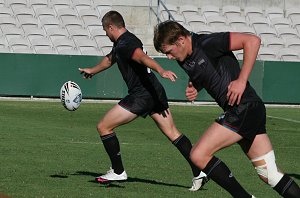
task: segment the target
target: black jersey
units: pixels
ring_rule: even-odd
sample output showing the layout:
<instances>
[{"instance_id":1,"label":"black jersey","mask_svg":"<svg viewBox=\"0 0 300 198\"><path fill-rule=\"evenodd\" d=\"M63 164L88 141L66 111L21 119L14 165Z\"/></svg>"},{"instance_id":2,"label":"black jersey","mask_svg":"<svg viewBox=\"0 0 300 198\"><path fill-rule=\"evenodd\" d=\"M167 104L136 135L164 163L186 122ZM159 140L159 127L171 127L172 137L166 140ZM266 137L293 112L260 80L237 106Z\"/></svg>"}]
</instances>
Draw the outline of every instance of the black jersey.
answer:
<instances>
[{"instance_id":1,"label":"black jersey","mask_svg":"<svg viewBox=\"0 0 300 198\"><path fill-rule=\"evenodd\" d=\"M221 32L223 33L201 34L200 35L192 33L192 54L186 58L183 62L178 62L179 64L185 71L189 76L190 80L195 88L199 91L203 88L207 89L206 90L225 111L228 103L227 98L228 86L230 82L238 78L240 71L240 67L238 62L234 55L230 49L230 32ZM246 88L241 99L241 103L249 101L260 101L260 99L257 95L254 89L251 87L249 82L247 82Z\"/></svg>"},{"instance_id":2,"label":"black jersey","mask_svg":"<svg viewBox=\"0 0 300 198\"><path fill-rule=\"evenodd\" d=\"M139 48L143 49L141 41L133 34L127 31L121 35L114 44L112 51L112 61L113 63L117 62L118 67L126 84L128 88L128 93L130 94L141 95L150 94L154 99L158 99L161 92L164 92L164 89L158 80L155 75L150 69L143 65L136 62L136 61L132 60L132 56L135 50Z\"/></svg>"}]
</instances>

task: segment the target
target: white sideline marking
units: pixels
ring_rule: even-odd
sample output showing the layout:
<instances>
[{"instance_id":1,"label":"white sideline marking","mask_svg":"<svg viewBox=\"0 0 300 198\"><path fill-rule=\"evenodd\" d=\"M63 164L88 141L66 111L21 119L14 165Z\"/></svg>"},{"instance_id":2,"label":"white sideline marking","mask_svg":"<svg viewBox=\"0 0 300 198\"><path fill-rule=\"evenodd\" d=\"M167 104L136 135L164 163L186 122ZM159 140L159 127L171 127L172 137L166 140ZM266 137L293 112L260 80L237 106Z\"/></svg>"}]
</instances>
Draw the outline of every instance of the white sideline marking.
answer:
<instances>
[{"instance_id":1,"label":"white sideline marking","mask_svg":"<svg viewBox=\"0 0 300 198\"><path fill-rule=\"evenodd\" d=\"M272 116L268 116L267 114L267 117L281 120L292 122L296 123L300 123L300 121L286 118Z\"/></svg>"},{"instance_id":2,"label":"white sideline marking","mask_svg":"<svg viewBox=\"0 0 300 198\"><path fill-rule=\"evenodd\" d=\"M74 142L76 141L70 141L72 142L68 142L66 143L75 144L94 144L92 145L99 144L104 144L101 142L90 142L78 141ZM134 144L126 142L120 143L122 145L136 145L134 146L139 145L145 145L145 143L141 144L136 144L136 143ZM149 145L158 146L162 144L158 144L152 143L154 144L146 144Z\"/></svg>"},{"instance_id":3,"label":"white sideline marking","mask_svg":"<svg viewBox=\"0 0 300 198\"><path fill-rule=\"evenodd\" d=\"M91 142L75 141L77 142L72 141L71 142L67 142L67 143L74 144L90 144L94 145L99 144L103 145L103 143L101 142ZM277 148L281 148L285 149L289 148L290 149L296 149L300 148L300 146L282 146L284 147L277 146ZM137 144L129 143L123 142L125 143L119 143L122 145L130 145L135 146L144 145L146 144ZM155 144L148 144L146 145L155 146L159 146L163 144L164 143L160 144L156 143L158 144L153 143ZM230 147L240 147L239 145L235 144Z\"/></svg>"}]
</instances>

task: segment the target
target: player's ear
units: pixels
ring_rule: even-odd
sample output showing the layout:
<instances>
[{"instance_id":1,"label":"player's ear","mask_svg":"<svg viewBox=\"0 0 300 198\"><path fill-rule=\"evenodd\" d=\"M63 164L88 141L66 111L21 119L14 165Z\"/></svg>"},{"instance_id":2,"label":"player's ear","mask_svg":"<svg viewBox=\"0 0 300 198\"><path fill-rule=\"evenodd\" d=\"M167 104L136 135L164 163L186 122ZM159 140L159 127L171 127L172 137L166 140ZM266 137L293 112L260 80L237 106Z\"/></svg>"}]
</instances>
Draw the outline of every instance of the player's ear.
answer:
<instances>
[{"instance_id":1,"label":"player's ear","mask_svg":"<svg viewBox=\"0 0 300 198\"><path fill-rule=\"evenodd\" d=\"M177 41L176 44L177 45L184 45L185 41L184 37L182 36L180 36Z\"/></svg>"},{"instance_id":2,"label":"player's ear","mask_svg":"<svg viewBox=\"0 0 300 198\"><path fill-rule=\"evenodd\" d=\"M107 29L111 31L113 30L113 25L112 24L108 25L108 28Z\"/></svg>"}]
</instances>

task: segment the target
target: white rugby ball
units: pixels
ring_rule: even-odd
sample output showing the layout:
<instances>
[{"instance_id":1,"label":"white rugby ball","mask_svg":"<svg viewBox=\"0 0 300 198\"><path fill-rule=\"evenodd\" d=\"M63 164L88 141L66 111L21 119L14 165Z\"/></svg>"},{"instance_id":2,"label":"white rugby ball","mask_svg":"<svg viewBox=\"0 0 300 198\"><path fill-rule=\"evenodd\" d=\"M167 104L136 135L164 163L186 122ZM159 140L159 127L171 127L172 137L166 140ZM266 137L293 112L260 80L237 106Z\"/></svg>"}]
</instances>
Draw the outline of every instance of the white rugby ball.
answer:
<instances>
[{"instance_id":1,"label":"white rugby ball","mask_svg":"<svg viewBox=\"0 0 300 198\"><path fill-rule=\"evenodd\" d=\"M79 108L80 105L82 100L82 93L80 87L75 82L71 81L66 81L61 88L60 93L60 99L63 105L66 109L70 111L74 111Z\"/></svg>"}]
</instances>

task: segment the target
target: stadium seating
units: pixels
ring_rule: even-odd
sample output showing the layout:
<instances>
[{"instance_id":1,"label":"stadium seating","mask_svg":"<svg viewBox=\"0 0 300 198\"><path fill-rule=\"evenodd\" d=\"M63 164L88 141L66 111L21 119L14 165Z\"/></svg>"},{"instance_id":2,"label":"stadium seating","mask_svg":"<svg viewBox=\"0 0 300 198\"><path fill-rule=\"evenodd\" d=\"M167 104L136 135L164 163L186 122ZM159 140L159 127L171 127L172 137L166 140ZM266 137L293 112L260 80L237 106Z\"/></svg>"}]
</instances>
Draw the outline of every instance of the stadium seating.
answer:
<instances>
[{"instance_id":1,"label":"stadium seating","mask_svg":"<svg viewBox=\"0 0 300 198\"><path fill-rule=\"evenodd\" d=\"M286 41L285 40L285 45L288 49L289 48L296 50L300 55L300 39L298 38L291 38Z\"/></svg>"},{"instance_id":2,"label":"stadium seating","mask_svg":"<svg viewBox=\"0 0 300 198\"><path fill-rule=\"evenodd\" d=\"M295 18L298 18L300 15L300 11L299 7L289 7L291 8L287 8L286 11L286 17L290 19L291 21Z\"/></svg>"},{"instance_id":3,"label":"stadium seating","mask_svg":"<svg viewBox=\"0 0 300 198\"><path fill-rule=\"evenodd\" d=\"M0 17L13 17L13 13L11 9L7 7L0 7Z\"/></svg>"},{"instance_id":4,"label":"stadium seating","mask_svg":"<svg viewBox=\"0 0 300 198\"><path fill-rule=\"evenodd\" d=\"M278 36L284 39L284 40L288 40L290 38L295 38L299 37L298 34L297 30L295 28L289 27L285 27L281 28L278 28L277 30Z\"/></svg>"},{"instance_id":5,"label":"stadium seating","mask_svg":"<svg viewBox=\"0 0 300 198\"><path fill-rule=\"evenodd\" d=\"M160 12L160 15L163 21L168 20L170 19L169 12L172 15L176 15L178 12L178 7L176 5L170 4L166 4L166 6L165 4L166 8L162 6L159 8Z\"/></svg>"},{"instance_id":6,"label":"stadium seating","mask_svg":"<svg viewBox=\"0 0 300 198\"><path fill-rule=\"evenodd\" d=\"M10 51L9 46L8 48L8 44L5 38L6 37L1 36L0 39L0 53L9 53Z\"/></svg>"},{"instance_id":7,"label":"stadium seating","mask_svg":"<svg viewBox=\"0 0 300 198\"><path fill-rule=\"evenodd\" d=\"M248 24L245 17L243 16L238 16L234 17L231 17L227 19L228 25L235 28L244 27L248 26Z\"/></svg>"},{"instance_id":8,"label":"stadium seating","mask_svg":"<svg viewBox=\"0 0 300 198\"><path fill-rule=\"evenodd\" d=\"M90 0L74 0L72 1L73 3L73 7L76 9L77 13L80 13L81 10L88 10L86 9L90 10L93 9L93 2Z\"/></svg>"},{"instance_id":9,"label":"stadium seating","mask_svg":"<svg viewBox=\"0 0 300 198\"><path fill-rule=\"evenodd\" d=\"M215 15L211 15L206 17L207 23L207 25L213 26L226 25L227 23L227 19L223 16Z\"/></svg>"},{"instance_id":10,"label":"stadium seating","mask_svg":"<svg viewBox=\"0 0 300 198\"><path fill-rule=\"evenodd\" d=\"M284 49L280 49L278 53L278 57L283 61L300 61L299 57L299 53L295 50L291 48L282 48Z\"/></svg>"},{"instance_id":11,"label":"stadium seating","mask_svg":"<svg viewBox=\"0 0 300 198\"><path fill-rule=\"evenodd\" d=\"M204 17L197 14L193 15L189 15L185 16L186 24L187 24L191 26L205 25L207 23L205 18Z\"/></svg>"},{"instance_id":12,"label":"stadium seating","mask_svg":"<svg viewBox=\"0 0 300 198\"><path fill-rule=\"evenodd\" d=\"M44 38L47 36L44 30L38 27L32 27L34 28L29 28L24 30L24 34L30 42L35 39Z\"/></svg>"},{"instance_id":13,"label":"stadium seating","mask_svg":"<svg viewBox=\"0 0 300 198\"><path fill-rule=\"evenodd\" d=\"M57 54L57 52L50 41L45 37L38 37L40 38L35 38L31 40L31 44L35 52L39 54Z\"/></svg>"},{"instance_id":14,"label":"stadium seating","mask_svg":"<svg viewBox=\"0 0 300 198\"><path fill-rule=\"evenodd\" d=\"M255 28L256 34L263 40L267 38L275 38L277 37L277 33L275 29L269 26L263 27L257 26L259 27Z\"/></svg>"},{"instance_id":15,"label":"stadium seating","mask_svg":"<svg viewBox=\"0 0 300 198\"><path fill-rule=\"evenodd\" d=\"M283 49L292 47L296 48L299 46L297 42L293 46L292 43L287 41L295 39L298 41L300 36L300 8L290 8L284 9L284 7L273 5L264 7L258 4L254 5L245 5L241 7L237 4L233 5L221 4L223 6L217 6L213 3L210 5L202 5L198 7L194 5L190 5L172 6L174 14L178 15L178 7L179 7L179 14L184 15L185 23L183 26L197 33L209 33L223 31L233 31L254 34L259 36L262 40L262 48L259 53L258 59L265 60L299 60L291 55L287 58L281 54L279 54L280 49ZM239 59L243 57L242 52L235 52L235 54ZM288 42L290 46L286 46ZM299 50L295 52L299 54Z\"/></svg>"},{"instance_id":16,"label":"stadium seating","mask_svg":"<svg viewBox=\"0 0 300 198\"><path fill-rule=\"evenodd\" d=\"M227 18L229 19L232 18L241 17L242 14L241 9L239 6L231 5L227 5L223 6L222 10L222 14Z\"/></svg>"},{"instance_id":17,"label":"stadium seating","mask_svg":"<svg viewBox=\"0 0 300 198\"><path fill-rule=\"evenodd\" d=\"M184 17L187 23L191 17L192 18L200 17L198 8L194 5L187 4L185 5L180 6L179 11L180 9L180 12Z\"/></svg>"},{"instance_id":18,"label":"stadium seating","mask_svg":"<svg viewBox=\"0 0 300 198\"><path fill-rule=\"evenodd\" d=\"M152 43L153 33L153 22L143 25L138 24L139 18L133 16L134 10L131 14L126 12L130 9L117 5L118 1L104 0L0 0L0 52L12 53L17 52L24 53L28 52L33 53L39 53L101 55L109 53L113 43L106 36L102 26L101 19L106 12L112 9L120 10L124 14L128 29L134 33L142 40L149 55L162 55L155 51ZM177 1L166 0L164 4L166 8L160 4L157 10L161 21L170 19L169 13L173 16L171 17L189 30L199 33L210 33L224 31L243 32L260 36L262 40L262 49L257 59L265 59L269 57L273 60L297 60L295 55L293 58L287 58L281 54L276 53L280 49L291 48L299 54L300 26L300 8L296 6L289 6L286 8L277 4L271 4L271 6L261 5L258 3L247 4L231 2L233 4L219 3L203 4L199 2L188 1L184 4ZM243 56L243 53L239 51L234 53L240 60ZM144 15L143 18L149 17L149 21L156 21L152 16ZM82 41L86 41L85 46Z\"/></svg>"},{"instance_id":19,"label":"stadium seating","mask_svg":"<svg viewBox=\"0 0 300 198\"><path fill-rule=\"evenodd\" d=\"M13 52L18 53L32 53L34 52L28 40L24 38L20 38L22 37L18 38L10 39L8 43L9 43L9 45Z\"/></svg>"},{"instance_id":20,"label":"stadium seating","mask_svg":"<svg viewBox=\"0 0 300 198\"><path fill-rule=\"evenodd\" d=\"M262 41L264 46L267 47L274 49L277 51L278 51L283 48L285 48L285 42L282 38L274 37L269 37L267 38L266 38Z\"/></svg>"},{"instance_id":21,"label":"stadium seating","mask_svg":"<svg viewBox=\"0 0 300 198\"><path fill-rule=\"evenodd\" d=\"M288 18L280 17L277 17L270 19L270 22L271 26L275 28L276 29L280 28L284 28L291 27L291 22Z\"/></svg>"},{"instance_id":22,"label":"stadium seating","mask_svg":"<svg viewBox=\"0 0 300 198\"><path fill-rule=\"evenodd\" d=\"M42 8L47 8L48 6L48 0L31 0L28 2L28 6L32 8L35 13L36 13L37 9Z\"/></svg>"},{"instance_id":23,"label":"stadium seating","mask_svg":"<svg viewBox=\"0 0 300 198\"><path fill-rule=\"evenodd\" d=\"M23 8L21 7L25 8L27 5L27 0L6 0L6 3L8 7L10 7L14 12L16 9L17 8Z\"/></svg>"},{"instance_id":24,"label":"stadium seating","mask_svg":"<svg viewBox=\"0 0 300 198\"><path fill-rule=\"evenodd\" d=\"M271 48L267 47L261 47L259 50L258 55L258 59L261 60L266 60L277 61L278 59L277 55L277 51Z\"/></svg>"},{"instance_id":25,"label":"stadium seating","mask_svg":"<svg viewBox=\"0 0 300 198\"><path fill-rule=\"evenodd\" d=\"M276 7L268 7L267 9L266 7L265 13L266 17L271 20L271 19L276 18L283 18L284 16L284 10L282 8Z\"/></svg>"},{"instance_id":26,"label":"stadium seating","mask_svg":"<svg viewBox=\"0 0 300 198\"><path fill-rule=\"evenodd\" d=\"M4 0L0 0L0 7L5 7L6 6Z\"/></svg>"},{"instance_id":27,"label":"stadium seating","mask_svg":"<svg viewBox=\"0 0 300 198\"><path fill-rule=\"evenodd\" d=\"M244 14L245 16L248 20L252 18L253 17L263 17L264 13L263 15L263 11L262 8L253 6L246 6L244 9Z\"/></svg>"},{"instance_id":28,"label":"stadium seating","mask_svg":"<svg viewBox=\"0 0 300 198\"><path fill-rule=\"evenodd\" d=\"M212 16L220 15L220 8L216 6L212 5L203 5L205 6L201 7L201 13L207 20L207 17Z\"/></svg>"}]
</instances>

